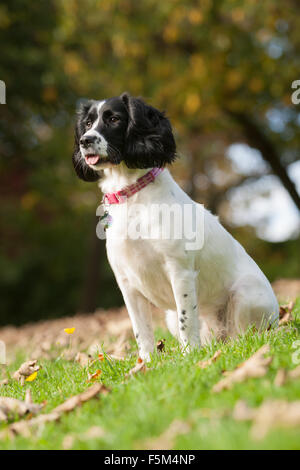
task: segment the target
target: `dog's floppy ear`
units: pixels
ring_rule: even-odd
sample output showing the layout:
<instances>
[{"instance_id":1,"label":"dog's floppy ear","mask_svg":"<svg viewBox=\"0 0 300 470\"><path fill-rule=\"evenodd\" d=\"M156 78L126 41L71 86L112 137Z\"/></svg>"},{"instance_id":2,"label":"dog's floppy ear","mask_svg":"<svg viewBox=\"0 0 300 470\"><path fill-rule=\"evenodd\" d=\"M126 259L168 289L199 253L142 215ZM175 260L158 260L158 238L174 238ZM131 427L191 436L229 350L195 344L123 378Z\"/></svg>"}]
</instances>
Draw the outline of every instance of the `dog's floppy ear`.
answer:
<instances>
[{"instance_id":1,"label":"dog's floppy ear","mask_svg":"<svg viewBox=\"0 0 300 470\"><path fill-rule=\"evenodd\" d=\"M88 166L82 157L80 150L79 143L80 139L84 132L83 120L90 108L94 101L90 100L85 102L81 104L77 112L78 118L75 127L75 136L74 149L72 157L72 160L74 168L78 177L83 180L89 182L94 182L98 180L100 176L98 172L94 171L93 169Z\"/></svg>"},{"instance_id":2,"label":"dog's floppy ear","mask_svg":"<svg viewBox=\"0 0 300 470\"><path fill-rule=\"evenodd\" d=\"M122 93L121 98L128 112L128 125L124 153L124 161L129 168L141 168L162 167L169 163L173 162L175 158L176 146L170 123L163 113L152 107L144 103L141 99L132 97L127 93Z\"/></svg>"}]
</instances>

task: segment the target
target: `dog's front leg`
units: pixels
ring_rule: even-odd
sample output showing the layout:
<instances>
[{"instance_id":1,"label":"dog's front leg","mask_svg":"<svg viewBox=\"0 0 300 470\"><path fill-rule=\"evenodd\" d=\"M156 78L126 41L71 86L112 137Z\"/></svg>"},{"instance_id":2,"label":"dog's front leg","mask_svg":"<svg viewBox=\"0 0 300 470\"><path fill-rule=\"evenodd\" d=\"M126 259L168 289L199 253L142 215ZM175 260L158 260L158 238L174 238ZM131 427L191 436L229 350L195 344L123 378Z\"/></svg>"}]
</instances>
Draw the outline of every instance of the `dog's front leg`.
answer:
<instances>
[{"instance_id":1,"label":"dog's front leg","mask_svg":"<svg viewBox=\"0 0 300 470\"><path fill-rule=\"evenodd\" d=\"M154 336L152 322L152 315L150 303L140 292L135 289L131 288L127 282L118 282L132 323L133 330L137 343L139 351L139 356L146 362L150 361L150 354L153 353L154 347Z\"/></svg>"},{"instance_id":2,"label":"dog's front leg","mask_svg":"<svg viewBox=\"0 0 300 470\"><path fill-rule=\"evenodd\" d=\"M176 305L178 318L179 336L180 342L184 351L188 353L191 349L200 347L200 337L198 311L197 298L196 279L197 275L194 270L176 270L171 277L171 282Z\"/></svg>"}]
</instances>

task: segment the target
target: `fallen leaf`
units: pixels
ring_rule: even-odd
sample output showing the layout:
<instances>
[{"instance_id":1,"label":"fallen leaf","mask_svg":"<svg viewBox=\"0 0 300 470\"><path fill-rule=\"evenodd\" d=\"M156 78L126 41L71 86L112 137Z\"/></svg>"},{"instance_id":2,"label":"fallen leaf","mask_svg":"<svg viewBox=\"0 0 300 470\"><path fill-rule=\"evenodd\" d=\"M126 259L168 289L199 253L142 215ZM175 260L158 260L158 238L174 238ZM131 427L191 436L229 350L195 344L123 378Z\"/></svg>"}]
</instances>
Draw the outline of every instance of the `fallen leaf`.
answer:
<instances>
[{"instance_id":1,"label":"fallen leaf","mask_svg":"<svg viewBox=\"0 0 300 470\"><path fill-rule=\"evenodd\" d=\"M111 354L110 357L112 359L113 359L121 361L125 360L125 357L120 356Z\"/></svg>"},{"instance_id":2,"label":"fallen leaf","mask_svg":"<svg viewBox=\"0 0 300 470\"><path fill-rule=\"evenodd\" d=\"M279 387L285 384L287 377L287 371L284 369L279 369L277 372L276 376L274 380L274 384L278 387Z\"/></svg>"},{"instance_id":3,"label":"fallen leaf","mask_svg":"<svg viewBox=\"0 0 300 470\"><path fill-rule=\"evenodd\" d=\"M295 304L295 302L291 301L290 300L289 304L283 305L280 306L279 311L279 321L278 325L280 326L285 325L293 321L293 317L291 314Z\"/></svg>"},{"instance_id":4,"label":"fallen leaf","mask_svg":"<svg viewBox=\"0 0 300 470\"><path fill-rule=\"evenodd\" d=\"M268 344L263 346L247 360L243 363L239 365L236 369L227 373L226 377L213 386L213 392L219 392L225 389L230 389L235 383L239 383L244 381L250 378L258 378L264 376L267 372L269 366L272 361L272 357L265 358L264 355L269 352L270 348Z\"/></svg>"},{"instance_id":5,"label":"fallen leaf","mask_svg":"<svg viewBox=\"0 0 300 470\"><path fill-rule=\"evenodd\" d=\"M29 420L23 420L12 424L8 427L9 437L13 437L16 435L21 435L25 437L31 437L31 429L39 426L49 422L58 421L60 418L60 413L53 413L43 414Z\"/></svg>"},{"instance_id":6,"label":"fallen leaf","mask_svg":"<svg viewBox=\"0 0 300 470\"><path fill-rule=\"evenodd\" d=\"M245 401L241 400L239 400L236 404L233 411L233 419L237 421L239 421L252 420L254 417L254 413L253 409L249 408Z\"/></svg>"},{"instance_id":7,"label":"fallen leaf","mask_svg":"<svg viewBox=\"0 0 300 470\"><path fill-rule=\"evenodd\" d=\"M1 381L0 382L0 386L4 386L9 384L9 380L6 378Z\"/></svg>"},{"instance_id":8,"label":"fallen leaf","mask_svg":"<svg viewBox=\"0 0 300 470\"><path fill-rule=\"evenodd\" d=\"M288 372L288 378L294 380L299 379L300 377L300 366L299 364L296 368Z\"/></svg>"},{"instance_id":9,"label":"fallen leaf","mask_svg":"<svg viewBox=\"0 0 300 470\"><path fill-rule=\"evenodd\" d=\"M89 382L95 381L101 374L102 372L99 368L95 373L91 374L88 374L87 384Z\"/></svg>"},{"instance_id":10,"label":"fallen leaf","mask_svg":"<svg viewBox=\"0 0 300 470\"><path fill-rule=\"evenodd\" d=\"M210 365L214 362L219 358L221 354L221 350L217 350L212 357L207 360L198 362L197 365L199 367L203 369L204 369Z\"/></svg>"},{"instance_id":11,"label":"fallen leaf","mask_svg":"<svg viewBox=\"0 0 300 470\"><path fill-rule=\"evenodd\" d=\"M18 417L22 417L29 413L36 414L42 409L43 405L33 403L31 398L30 391L26 393L25 402L14 398L8 397L0 397L0 422L3 421L7 422L9 420L13 419L17 416Z\"/></svg>"},{"instance_id":12,"label":"fallen leaf","mask_svg":"<svg viewBox=\"0 0 300 470\"><path fill-rule=\"evenodd\" d=\"M73 334L75 330L75 327L71 327L73 328L65 328L64 331L68 334Z\"/></svg>"},{"instance_id":13,"label":"fallen leaf","mask_svg":"<svg viewBox=\"0 0 300 470\"><path fill-rule=\"evenodd\" d=\"M274 380L274 384L277 386L282 386L289 380L296 380L300 378L300 365L295 368L295 369L288 371L285 369L279 369L276 376Z\"/></svg>"},{"instance_id":14,"label":"fallen leaf","mask_svg":"<svg viewBox=\"0 0 300 470\"><path fill-rule=\"evenodd\" d=\"M35 380L37 376L37 371L35 372L29 376L24 380L27 382L31 382Z\"/></svg>"},{"instance_id":15,"label":"fallen leaf","mask_svg":"<svg viewBox=\"0 0 300 470\"><path fill-rule=\"evenodd\" d=\"M149 439L143 443L143 449L152 450L168 450L173 448L175 443L175 439L179 436L187 433L191 430L191 426L186 422L179 420L175 419L170 425L160 436L153 438Z\"/></svg>"},{"instance_id":16,"label":"fallen leaf","mask_svg":"<svg viewBox=\"0 0 300 470\"><path fill-rule=\"evenodd\" d=\"M102 361L104 361L104 356L101 352L99 355L98 353L98 359Z\"/></svg>"},{"instance_id":17,"label":"fallen leaf","mask_svg":"<svg viewBox=\"0 0 300 470\"><path fill-rule=\"evenodd\" d=\"M63 450L68 450L72 448L74 443L74 437L71 435L67 435L63 438L62 445Z\"/></svg>"},{"instance_id":18,"label":"fallen leaf","mask_svg":"<svg viewBox=\"0 0 300 470\"><path fill-rule=\"evenodd\" d=\"M21 385L24 385L25 381L26 378L29 377L40 370L40 366L38 365L37 364L37 360L31 360L22 364L18 370L13 374L13 378L16 380L20 381Z\"/></svg>"},{"instance_id":19,"label":"fallen leaf","mask_svg":"<svg viewBox=\"0 0 300 470\"><path fill-rule=\"evenodd\" d=\"M22 435L25 437L29 437L31 434L31 430L32 428L49 422L58 421L63 413L73 411L77 407L81 406L84 402L88 401L93 398L100 394L106 395L110 390L102 384L96 383L80 394L72 397L67 400L63 403L57 407L50 413L46 414L42 414L36 417L29 420L23 420L9 425L5 433L1 434L0 437L8 434L10 438L16 435Z\"/></svg>"},{"instance_id":20,"label":"fallen leaf","mask_svg":"<svg viewBox=\"0 0 300 470\"><path fill-rule=\"evenodd\" d=\"M73 396L57 407L53 411L53 413L58 413L67 412L71 411L85 402L96 396L100 393L105 395L110 391L103 384L97 383L90 387L84 392L78 395Z\"/></svg>"},{"instance_id":21,"label":"fallen leaf","mask_svg":"<svg viewBox=\"0 0 300 470\"><path fill-rule=\"evenodd\" d=\"M163 339L161 340L159 340L156 345L156 347L158 352L162 352L165 348L165 341L167 340Z\"/></svg>"},{"instance_id":22,"label":"fallen leaf","mask_svg":"<svg viewBox=\"0 0 300 470\"><path fill-rule=\"evenodd\" d=\"M300 424L300 401L289 402L282 400L271 400L264 402L257 409L250 408L243 402L238 402L235 407L233 414L234 419L239 420L249 420L253 422L251 430L251 435L253 439L263 439L269 431L275 428L289 428L298 427Z\"/></svg>"},{"instance_id":23,"label":"fallen leaf","mask_svg":"<svg viewBox=\"0 0 300 470\"><path fill-rule=\"evenodd\" d=\"M111 357L114 356L119 356L123 357L126 353L129 348L128 337L129 332L130 331L126 330L119 333L118 334L118 341L114 342L112 347L107 350L107 351Z\"/></svg>"},{"instance_id":24,"label":"fallen leaf","mask_svg":"<svg viewBox=\"0 0 300 470\"><path fill-rule=\"evenodd\" d=\"M106 433L105 433L104 429L98 426L92 426L92 427L88 429L86 433L82 436L84 439L94 439L103 437Z\"/></svg>"},{"instance_id":25,"label":"fallen leaf","mask_svg":"<svg viewBox=\"0 0 300 470\"><path fill-rule=\"evenodd\" d=\"M75 357L75 362L79 363L82 367L86 367L89 363L90 359L89 355L86 354L81 352L78 352Z\"/></svg>"},{"instance_id":26,"label":"fallen leaf","mask_svg":"<svg viewBox=\"0 0 300 470\"><path fill-rule=\"evenodd\" d=\"M293 321L293 318L291 314L290 313L286 313L279 321L278 325L279 327L287 324Z\"/></svg>"},{"instance_id":27,"label":"fallen leaf","mask_svg":"<svg viewBox=\"0 0 300 470\"><path fill-rule=\"evenodd\" d=\"M295 303L294 301L290 301L289 303L285 305L281 305L279 308L279 318L282 319L286 314L287 313L291 313L295 305Z\"/></svg>"},{"instance_id":28,"label":"fallen leaf","mask_svg":"<svg viewBox=\"0 0 300 470\"><path fill-rule=\"evenodd\" d=\"M125 373L125 379L126 379L138 373L138 372L142 372L144 373L148 370L144 362L141 358L138 358L137 363L126 375Z\"/></svg>"}]
</instances>

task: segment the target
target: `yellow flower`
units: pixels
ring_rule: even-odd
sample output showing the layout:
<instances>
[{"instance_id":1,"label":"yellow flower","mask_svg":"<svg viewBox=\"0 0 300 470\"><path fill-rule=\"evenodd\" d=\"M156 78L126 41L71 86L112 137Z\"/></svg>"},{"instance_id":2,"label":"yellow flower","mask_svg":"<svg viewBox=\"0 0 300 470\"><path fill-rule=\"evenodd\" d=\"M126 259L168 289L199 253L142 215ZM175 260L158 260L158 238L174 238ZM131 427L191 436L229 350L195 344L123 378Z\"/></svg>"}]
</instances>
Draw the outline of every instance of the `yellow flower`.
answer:
<instances>
[{"instance_id":1,"label":"yellow flower","mask_svg":"<svg viewBox=\"0 0 300 470\"><path fill-rule=\"evenodd\" d=\"M68 334L73 334L75 330L75 327L71 328L65 328L64 331Z\"/></svg>"},{"instance_id":2,"label":"yellow flower","mask_svg":"<svg viewBox=\"0 0 300 470\"><path fill-rule=\"evenodd\" d=\"M31 375L26 378L27 383L28 382L31 382L35 380L37 376L37 371L35 371L35 372L31 374Z\"/></svg>"}]
</instances>

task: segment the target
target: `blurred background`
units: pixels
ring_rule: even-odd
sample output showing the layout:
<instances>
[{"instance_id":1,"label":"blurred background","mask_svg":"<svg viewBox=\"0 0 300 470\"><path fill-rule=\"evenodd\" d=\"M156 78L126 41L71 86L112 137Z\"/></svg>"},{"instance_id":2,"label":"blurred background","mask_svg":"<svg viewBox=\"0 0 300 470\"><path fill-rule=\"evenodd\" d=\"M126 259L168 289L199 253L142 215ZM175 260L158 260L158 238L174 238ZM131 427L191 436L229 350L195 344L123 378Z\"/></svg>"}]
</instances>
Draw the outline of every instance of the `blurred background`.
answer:
<instances>
[{"instance_id":1,"label":"blurred background","mask_svg":"<svg viewBox=\"0 0 300 470\"><path fill-rule=\"evenodd\" d=\"M300 277L299 220L300 198L300 105L292 103L292 82L300 78L300 3L296 0L258 2L254 0L165 0L161 2L153 0L41 0L37 1L11 0L0 5L0 79L6 83L6 104L0 104L0 191L1 195L0 324L17 324L121 305L122 299L107 262L104 243L96 238L96 208L102 199L97 185L79 181L75 175L71 162L76 107L82 98L104 99L128 91L133 95L142 96L154 106L166 111L174 127L180 157L171 170L180 185L196 200L218 215L225 226L244 246L271 280Z\"/></svg>"}]
</instances>

